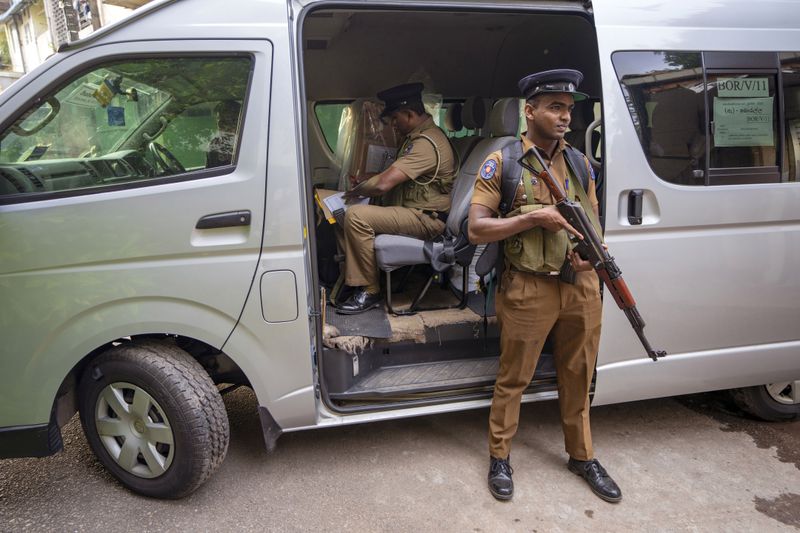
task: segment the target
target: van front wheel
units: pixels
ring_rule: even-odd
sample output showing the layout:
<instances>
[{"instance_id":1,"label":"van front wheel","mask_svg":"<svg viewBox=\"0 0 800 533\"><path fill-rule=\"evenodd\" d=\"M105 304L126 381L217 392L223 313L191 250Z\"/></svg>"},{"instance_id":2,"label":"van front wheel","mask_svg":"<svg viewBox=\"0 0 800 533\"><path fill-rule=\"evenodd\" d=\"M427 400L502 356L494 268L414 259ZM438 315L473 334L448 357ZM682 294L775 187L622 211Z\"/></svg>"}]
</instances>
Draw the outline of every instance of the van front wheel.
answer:
<instances>
[{"instance_id":1,"label":"van front wheel","mask_svg":"<svg viewBox=\"0 0 800 533\"><path fill-rule=\"evenodd\" d=\"M88 442L101 463L124 485L133 491L146 496L161 498L181 498L196 490L220 465L227 451L229 436L228 421L224 405L215 385L199 363L172 343L147 340L121 344L109 350L90 363L82 377L79 390L79 403L81 420Z\"/></svg>"},{"instance_id":2,"label":"van front wheel","mask_svg":"<svg viewBox=\"0 0 800 533\"><path fill-rule=\"evenodd\" d=\"M734 401L741 409L750 414L767 421L790 421L800 418L800 381L791 381L787 382L780 382L759 386L736 389L730 391Z\"/></svg>"}]
</instances>

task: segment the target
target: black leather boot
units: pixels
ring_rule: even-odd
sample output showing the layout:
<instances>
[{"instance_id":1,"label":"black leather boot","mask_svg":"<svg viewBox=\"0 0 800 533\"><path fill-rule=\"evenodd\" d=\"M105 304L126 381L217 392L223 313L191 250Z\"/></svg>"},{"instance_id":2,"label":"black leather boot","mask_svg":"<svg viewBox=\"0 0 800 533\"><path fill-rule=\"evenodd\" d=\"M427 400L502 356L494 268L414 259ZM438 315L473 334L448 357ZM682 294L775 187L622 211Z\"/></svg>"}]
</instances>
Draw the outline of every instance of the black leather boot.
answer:
<instances>
[{"instance_id":1,"label":"black leather boot","mask_svg":"<svg viewBox=\"0 0 800 533\"><path fill-rule=\"evenodd\" d=\"M513 482L512 478L513 470L510 465L509 459L499 459L494 457L490 457L490 467L488 475L488 486L490 491L495 498L499 500L510 500L513 496Z\"/></svg>"},{"instance_id":2,"label":"black leather boot","mask_svg":"<svg viewBox=\"0 0 800 533\"><path fill-rule=\"evenodd\" d=\"M337 313L340 314L351 315L358 314L379 306L383 300L381 294L369 294L364 288L360 288L347 300L337 308Z\"/></svg>"},{"instance_id":3,"label":"black leather boot","mask_svg":"<svg viewBox=\"0 0 800 533\"><path fill-rule=\"evenodd\" d=\"M594 493L602 499L609 502L614 503L621 501L622 495L620 488L618 486L596 459L588 461L580 461L570 458L567 466L570 471L584 478Z\"/></svg>"}]
</instances>

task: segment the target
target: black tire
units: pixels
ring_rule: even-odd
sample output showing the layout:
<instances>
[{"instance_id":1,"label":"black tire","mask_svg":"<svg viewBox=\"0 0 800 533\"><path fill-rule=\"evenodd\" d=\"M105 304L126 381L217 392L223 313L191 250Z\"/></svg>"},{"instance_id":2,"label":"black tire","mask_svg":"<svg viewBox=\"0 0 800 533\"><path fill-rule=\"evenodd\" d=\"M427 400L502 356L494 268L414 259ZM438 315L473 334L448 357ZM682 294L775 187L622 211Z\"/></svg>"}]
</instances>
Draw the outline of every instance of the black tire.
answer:
<instances>
[{"instance_id":1,"label":"black tire","mask_svg":"<svg viewBox=\"0 0 800 533\"><path fill-rule=\"evenodd\" d=\"M187 353L168 341L145 340L121 344L105 352L90 363L84 372L79 387L79 405L81 421L90 446L100 461L124 486L137 493L151 497L177 499L192 493L205 482L222 462L227 451L229 439L229 429L226 411L218 390L202 366ZM144 428L144 433L132 433L128 436L114 437L117 433L99 433L98 422L106 430L109 420L115 428L124 428L127 433ZM136 394L147 404L145 417L133 414L136 409L132 400ZM116 403L118 410L131 409L121 419L115 412L108 399L119 401L120 397L128 404ZM118 458L113 455L115 444L122 450L130 437L129 448L126 458L121 451ZM158 442L153 448L136 447L137 443ZM149 437L151 429L157 426L161 431L157 437ZM150 469L154 456L165 461Z\"/></svg>"},{"instance_id":2,"label":"black tire","mask_svg":"<svg viewBox=\"0 0 800 533\"><path fill-rule=\"evenodd\" d=\"M791 421L800 418L800 404L792 404L782 403L773 398L767 390L767 385L758 386L736 389L729 391L736 405L745 412L763 420L776 422L787 421Z\"/></svg>"}]
</instances>

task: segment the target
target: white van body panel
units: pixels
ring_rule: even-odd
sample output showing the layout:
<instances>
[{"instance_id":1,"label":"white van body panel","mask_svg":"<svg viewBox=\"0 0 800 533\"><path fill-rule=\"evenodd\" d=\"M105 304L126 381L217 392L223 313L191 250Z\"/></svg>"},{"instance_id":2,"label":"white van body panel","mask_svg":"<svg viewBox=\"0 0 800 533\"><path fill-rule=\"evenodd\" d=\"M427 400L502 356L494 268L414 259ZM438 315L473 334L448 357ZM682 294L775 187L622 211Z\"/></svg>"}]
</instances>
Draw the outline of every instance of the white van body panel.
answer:
<instances>
[{"instance_id":1,"label":"white van body panel","mask_svg":"<svg viewBox=\"0 0 800 533\"><path fill-rule=\"evenodd\" d=\"M606 298L594 403L601 404L800 378L797 318L800 283L794 267L800 260L800 188L794 183L699 187L673 185L658 178L650 167L641 148L612 61L613 52L623 50L727 51L796 51L800 42L800 17L783 2L702 2L690 1L651 3L644 9L631 3L594 1L603 87L606 190L606 239L647 323L646 333L654 347L666 349L669 355L655 363L650 362L628 323L611 298ZM632 189L645 189L647 195L642 226L631 226L627 219L627 193Z\"/></svg>"},{"instance_id":2,"label":"white van body panel","mask_svg":"<svg viewBox=\"0 0 800 533\"><path fill-rule=\"evenodd\" d=\"M4 324L15 324L14 335L4 335L3 375L14 378L0 388L0 426L48 421L57 389L72 367L92 350L121 337L160 331L190 336L214 346L222 346L237 321L249 289L262 241L266 154L258 148L267 144L264 125L269 123L268 99L252 98L245 123L240 162L233 173L210 178L2 206L2 234L15 236L13 242L4 242L0 255L0 287L4 308ZM31 83L28 90L11 97L0 109L0 118L24 105L24 98L52 84L53 80L93 62L121 55L152 53L154 47L165 53L250 51L256 58L252 94L268 94L271 47L267 41L160 41L99 45L68 55ZM257 222L248 227L227 228L206 234L195 230L195 223L204 215L248 208ZM32 354L27 359L15 354ZM31 397L32 389L42 392Z\"/></svg>"},{"instance_id":3,"label":"white van body panel","mask_svg":"<svg viewBox=\"0 0 800 533\"><path fill-rule=\"evenodd\" d=\"M223 350L243 369L259 400L284 431L486 406L489 399L348 415L331 412L315 396L316 320L308 310L316 296L309 264L303 134L298 120L306 120L295 39L302 7L323 2L272 0L241 1L224 5L210 0L152 3L136 15L148 14L145 23L125 21L50 59L0 96L0 122L27 104L26 100L52 86L54 80L98 58L163 52L246 51L256 57L237 168L230 175L52 200L0 206L0 235L13 233L19 240L0 247L0 295L13 304L0 313L24 311L30 330L14 332L2 349L3 373L14 380L0 382L0 427L48 422L56 391L71 368L92 349L123 336L162 331L191 337ZM643 155L610 58L616 50L797 50L800 37L798 14L783 2L661 2L639 7L627 2L594 1L603 89L606 191L606 237L648 324L646 332L654 347L666 349L670 355L652 364L612 298L606 298L595 397L600 404L799 378L797 317L800 283L790 267L800 263L799 189L796 184L684 187L659 180ZM194 223L206 214L247 208L254 214L248 232L231 232L235 242L199 247L192 242ZM267 322L265 307L284 304L261 292L262 276L275 271L294 273L296 318ZM644 226L627 225L626 196L630 189L647 189ZM542 7L542 2L436 2L436 6L511 9ZM72 225L74 240L53 242L47 225ZM141 246L137 260L117 258L111 252L126 245ZM80 301L59 302L58 285L85 295ZM35 253L42 257L36 269L14 267L14 262ZM122 272L130 282L123 290L109 281ZM580 11L576 3L549 2L547 6ZM375 6L409 7L411 2L371 2ZM555 397L547 393L527 395L525 401ZM85 254L81 244L91 243L94 256ZM33 354L20 362L7 354Z\"/></svg>"},{"instance_id":4,"label":"white van body panel","mask_svg":"<svg viewBox=\"0 0 800 533\"><path fill-rule=\"evenodd\" d=\"M273 54L270 84L251 88L250 106L256 102L270 107L270 118L253 126L259 129L260 143L251 150L241 149L240 164L246 158L256 158L261 165L266 165L266 191L262 251L255 273L249 276L247 281L255 280L235 331L221 349L238 364L250 381L260 406L265 407L282 429L315 424L317 410L313 387L312 351L314 327L308 312L310 274L307 267L304 180L300 177L302 144L297 126L296 94L287 3L283 0L263 0L237 3L235 9L220 9L218 2L199 0L192 2L190 10L183 10L180 2L163 6L147 18L147 23L124 26L101 40L150 40L166 33L177 39L204 36L209 39L226 39L233 35L243 39L268 39ZM259 290L259 281L266 272L287 270L295 273L298 314L295 320L268 324L262 311L262 295L265 305L282 306L284 302L271 300ZM268 147L268 152L263 154L262 147ZM243 138L251 134L245 129Z\"/></svg>"},{"instance_id":5,"label":"white van body panel","mask_svg":"<svg viewBox=\"0 0 800 533\"><path fill-rule=\"evenodd\" d=\"M186 11L183 3L163 2L146 8L147 22L124 21L72 50L57 54L0 97L0 120L25 105L26 99L51 87L55 80L90 63L130 55L237 51L252 52L256 59L236 171L223 176L139 188L2 206L4 235L15 235L15 243L2 247L3 301L20 303L5 310L23 314L30 331L17 331L4 346L4 374L15 378L0 390L0 427L48 422L60 382L84 355L119 337L162 331L193 338L224 350L249 378L262 406L269 408L278 424L287 427L314 424L316 409L312 386L311 345L303 217L305 192L300 177L293 78L286 1L239 2L236 10L220 10L218 3L199 0ZM262 298L255 280L273 269L294 272L297 312L294 319L268 325L264 318L263 307L283 306L283 302ZM253 214L251 227L216 230L213 236L198 236L194 223L206 214L248 209ZM85 294L81 301L54 305L60 278L66 295ZM72 224L74 239L58 242L51 229ZM42 264L31 270L31 254L39 251ZM122 274L127 281L124 289L112 282ZM137 260L124 259L137 246ZM241 314L241 322L236 334L228 338ZM31 358L13 358L16 353L31 353ZM15 259L29 266L15 269ZM40 389L34 401L28 392ZM278 134L268 137L272 126Z\"/></svg>"}]
</instances>

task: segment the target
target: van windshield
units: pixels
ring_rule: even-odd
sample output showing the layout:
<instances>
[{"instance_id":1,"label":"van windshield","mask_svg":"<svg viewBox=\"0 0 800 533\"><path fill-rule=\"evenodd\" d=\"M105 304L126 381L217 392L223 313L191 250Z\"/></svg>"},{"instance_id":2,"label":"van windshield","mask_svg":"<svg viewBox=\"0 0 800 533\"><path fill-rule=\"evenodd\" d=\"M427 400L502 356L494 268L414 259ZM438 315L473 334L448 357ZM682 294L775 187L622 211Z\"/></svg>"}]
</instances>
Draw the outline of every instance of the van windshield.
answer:
<instances>
[{"instance_id":1,"label":"van windshield","mask_svg":"<svg viewBox=\"0 0 800 533\"><path fill-rule=\"evenodd\" d=\"M100 68L77 78L24 115L8 130L0 142L0 162L7 163L38 160L63 159L105 155L114 151L158 109L163 107L173 98L171 93L128 76L130 69Z\"/></svg>"}]
</instances>

